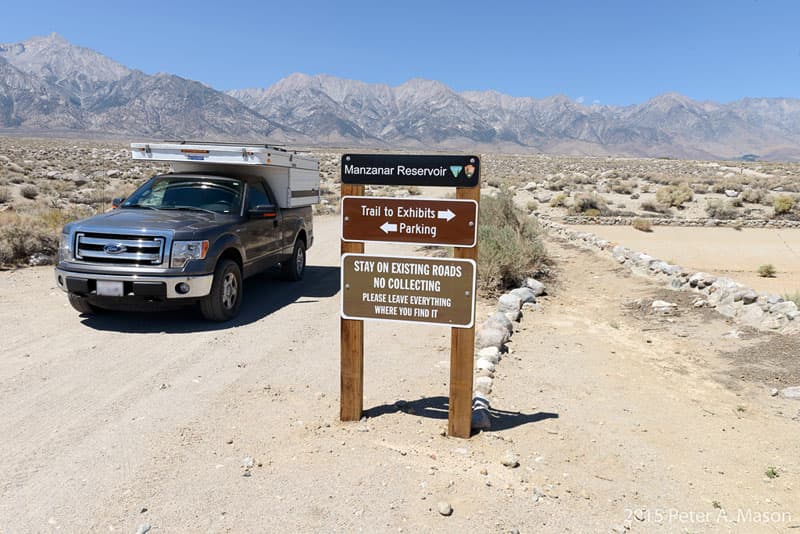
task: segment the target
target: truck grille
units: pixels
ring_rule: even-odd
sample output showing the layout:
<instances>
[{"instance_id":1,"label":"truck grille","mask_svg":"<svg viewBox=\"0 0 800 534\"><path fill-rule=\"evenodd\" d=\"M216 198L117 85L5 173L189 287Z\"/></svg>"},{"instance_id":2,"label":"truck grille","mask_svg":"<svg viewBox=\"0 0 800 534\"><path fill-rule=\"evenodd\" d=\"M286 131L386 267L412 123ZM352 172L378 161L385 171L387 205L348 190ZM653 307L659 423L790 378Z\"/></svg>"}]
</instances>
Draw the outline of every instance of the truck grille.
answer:
<instances>
[{"instance_id":1,"label":"truck grille","mask_svg":"<svg viewBox=\"0 0 800 534\"><path fill-rule=\"evenodd\" d=\"M92 263L126 265L157 266L163 263L164 246L165 238L155 236L115 235L93 233L78 233L76 237L75 257L79 260Z\"/></svg>"}]
</instances>

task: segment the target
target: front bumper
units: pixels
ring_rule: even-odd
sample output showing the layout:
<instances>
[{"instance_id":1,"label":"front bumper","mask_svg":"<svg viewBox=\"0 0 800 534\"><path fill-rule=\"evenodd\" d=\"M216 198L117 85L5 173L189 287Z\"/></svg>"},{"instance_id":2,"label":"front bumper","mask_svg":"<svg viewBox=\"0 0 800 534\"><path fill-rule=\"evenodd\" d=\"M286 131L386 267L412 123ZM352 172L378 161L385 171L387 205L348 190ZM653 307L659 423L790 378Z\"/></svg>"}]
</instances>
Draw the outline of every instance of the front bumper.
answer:
<instances>
[{"instance_id":1,"label":"front bumper","mask_svg":"<svg viewBox=\"0 0 800 534\"><path fill-rule=\"evenodd\" d=\"M116 275L100 273L89 273L69 271L55 268L55 276L57 285L63 290L95 297L97 281L123 282L124 296L137 296L172 299L180 299L204 297L210 293L213 280L213 274L193 276L124 275ZM179 293L177 289L178 284L186 284L189 288L187 292Z\"/></svg>"}]
</instances>

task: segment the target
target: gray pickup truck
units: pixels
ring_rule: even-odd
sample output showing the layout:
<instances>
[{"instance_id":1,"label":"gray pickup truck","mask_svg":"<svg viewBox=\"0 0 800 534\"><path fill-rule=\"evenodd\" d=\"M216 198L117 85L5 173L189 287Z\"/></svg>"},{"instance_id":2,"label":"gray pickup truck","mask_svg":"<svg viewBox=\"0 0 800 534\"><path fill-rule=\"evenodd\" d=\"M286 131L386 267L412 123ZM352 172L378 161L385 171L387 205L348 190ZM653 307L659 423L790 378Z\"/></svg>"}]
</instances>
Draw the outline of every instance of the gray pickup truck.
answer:
<instances>
[{"instance_id":1,"label":"gray pickup truck","mask_svg":"<svg viewBox=\"0 0 800 534\"><path fill-rule=\"evenodd\" d=\"M55 275L59 287L67 292L70 304L82 314L92 314L101 309L157 301L178 301L198 304L203 316L210 321L225 321L237 316L243 297L243 279L279 264L286 278L299 281L304 274L307 250L313 243L312 207L281 208L266 179L258 176L242 177L226 176L220 173L178 172L153 177L126 199L115 200L115 209L103 214L70 223L64 227Z\"/></svg>"}]
</instances>

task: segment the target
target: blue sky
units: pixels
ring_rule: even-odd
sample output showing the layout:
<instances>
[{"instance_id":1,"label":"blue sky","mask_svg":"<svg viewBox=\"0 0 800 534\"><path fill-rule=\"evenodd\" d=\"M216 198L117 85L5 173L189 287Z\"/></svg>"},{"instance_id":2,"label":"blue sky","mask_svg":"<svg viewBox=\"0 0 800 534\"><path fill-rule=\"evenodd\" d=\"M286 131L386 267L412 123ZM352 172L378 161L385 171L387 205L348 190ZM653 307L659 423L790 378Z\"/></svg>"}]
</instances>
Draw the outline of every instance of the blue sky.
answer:
<instances>
[{"instance_id":1,"label":"blue sky","mask_svg":"<svg viewBox=\"0 0 800 534\"><path fill-rule=\"evenodd\" d=\"M5 2L0 19L0 42L17 42L32 36L57 32L76 44L92 48L126 65L149 73L168 72L203 82L220 89L268 86L291 73L326 74L395 86L415 76L439 80L459 91L493 89L517 96L543 97L560 94L589 103L634 104L661 93L676 91L696 99L729 101L748 96L800 96L800 2L755 0L519 1L312 1L260 2L247 0L152 2L32 0Z\"/></svg>"}]
</instances>

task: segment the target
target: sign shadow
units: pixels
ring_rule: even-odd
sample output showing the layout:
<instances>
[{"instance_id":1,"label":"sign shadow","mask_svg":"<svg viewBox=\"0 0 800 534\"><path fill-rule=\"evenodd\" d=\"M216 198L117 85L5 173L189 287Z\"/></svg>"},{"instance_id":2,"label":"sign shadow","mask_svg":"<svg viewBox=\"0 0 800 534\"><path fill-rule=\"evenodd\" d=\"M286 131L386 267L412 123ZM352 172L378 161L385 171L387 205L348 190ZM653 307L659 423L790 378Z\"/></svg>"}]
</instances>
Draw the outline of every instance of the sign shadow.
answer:
<instances>
[{"instance_id":1,"label":"sign shadow","mask_svg":"<svg viewBox=\"0 0 800 534\"><path fill-rule=\"evenodd\" d=\"M449 398L444 396L437 396L433 397L427 397L412 401L401 400L391 404L380 405L364 410L363 414L368 418L374 418L389 414L404 413L410 415L427 418L442 420L448 420ZM490 406L488 410L491 423L491 431L501 431L540 421L559 418L559 414L550 412L539 412L527 414L523 413L498 409Z\"/></svg>"},{"instance_id":2,"label":"sign shadow","mask_svg":"<svg viewBox=\"0 0 800 534\"><path fill-rule=\"evenodd\" d=\"M178 305L170 303L156 303L141 309L123 309L101 312L95 315L81 317L81 324L96 330L129 333L184 333L223 330L253 323L291 304L318 303L318 299L331 297L340 291L340 268L332 266L307 266L303 280L296 282L290 282L283 279L278 271L274 269L244 280L244 297L238 316L231 320L219 323L207 321L202 318L196 305Z\"/></svg>"}]
</instances>

